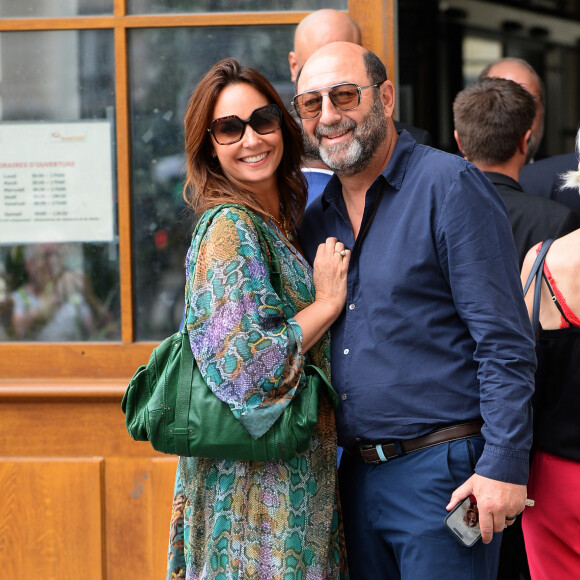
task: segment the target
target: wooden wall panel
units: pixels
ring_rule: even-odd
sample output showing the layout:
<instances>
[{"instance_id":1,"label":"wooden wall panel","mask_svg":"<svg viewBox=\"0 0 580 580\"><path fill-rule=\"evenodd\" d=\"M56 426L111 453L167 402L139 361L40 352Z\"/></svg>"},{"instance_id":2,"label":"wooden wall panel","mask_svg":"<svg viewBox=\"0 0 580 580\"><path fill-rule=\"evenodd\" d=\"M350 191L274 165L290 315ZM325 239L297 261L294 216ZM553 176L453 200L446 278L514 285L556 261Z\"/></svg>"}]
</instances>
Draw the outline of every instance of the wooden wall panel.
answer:
<instances>
[{"instance_id":1,"label":"wooden wall panel","mask_svg":"<svg viewBox=\"0 0 580 580\"><path fill-rule=\"evenodd\" d=\"M0 577L7 578L35 577L45 580L61 580L65 578L82 578L86 580L99 580L103 578L103 543L102 458L49 459L37 458L18 459L2 457L0 463Z\"/></svg>"},{"instance_id":2,"label":"wooden wall panel","mask_svg":"<svg viewBox=\"0 0 580 580\"><path fill-rule=\"evenodd\" d=\"M128 462L122 458L110 458L106 462L105 494L107 498L106 508L107 550L107 578L137 578L146 580L152 577L152 516L150 512L151 494L151 472L149 459L134 459Z\"/></svg>"},{"instance_id":3,"label":"wooden wall panel","mask_svg":"<svg viewBox=\"0 0 580 580\"><path fill-rule=\"evenodd\" d=\"M170 457L157 459L137 458L128 461L123 458L114 458L106 460L105 477L107 549L107 578L123 580L127 578L137 578L143 580L164 578L165 573L173 490L177 459Z\"/></svg>"},{"instance_id":4,"label":"wooden wall panel","mask_svg":"<svg viewBox=\"0 0 580 580\"><path fill-rule=\"evenodd\" d=\"M121 397L128 382L93 382L78 380L74 382L56 381L0 381L0 455L23 456L137 456L163 455L155 452L147 442L134 442L125 429L125 417L121 409Z\"/></svg>"},{"instance_id":5,"label":"wooden wall panel","mask_svg":"<svg viewBox=\"0 0 580 580\"><path fill-rule=\"evenodd\" d=\"M120 405L123 386L107 382L99 387L98 383L68 385L32 382L15 384L0 380L0 579L25 577L29 573L36 578L60 580L70 578L121 580L132 578L157 580L165 575L167 545L177 457L156 453L147 442L134 442L126 432Z\"/></svg>"}]
</instances>

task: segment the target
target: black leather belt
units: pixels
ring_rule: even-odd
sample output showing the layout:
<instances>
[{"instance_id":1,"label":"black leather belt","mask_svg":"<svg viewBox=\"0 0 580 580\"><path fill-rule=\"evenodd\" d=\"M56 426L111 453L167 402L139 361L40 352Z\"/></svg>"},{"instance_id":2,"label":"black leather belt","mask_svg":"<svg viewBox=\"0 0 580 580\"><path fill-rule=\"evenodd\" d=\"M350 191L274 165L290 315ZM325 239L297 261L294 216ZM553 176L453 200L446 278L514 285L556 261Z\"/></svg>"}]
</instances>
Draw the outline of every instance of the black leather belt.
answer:
<instances>
[{"instance_id":1,"label":"black leather belt","mask_svg":"<svg viewBox=\"0 0 580 580\"><path fill-rule=\"evenodd\" d=\"M480 435L483 424L482 420L458 424L451 426L438 429L426 435L412 439L379 444L369 444L350 449L349 451L359 456L367 463L375 464L385 462L408 453L434 446L440 444L470 437Z\"/></svg>"}]
</instances>

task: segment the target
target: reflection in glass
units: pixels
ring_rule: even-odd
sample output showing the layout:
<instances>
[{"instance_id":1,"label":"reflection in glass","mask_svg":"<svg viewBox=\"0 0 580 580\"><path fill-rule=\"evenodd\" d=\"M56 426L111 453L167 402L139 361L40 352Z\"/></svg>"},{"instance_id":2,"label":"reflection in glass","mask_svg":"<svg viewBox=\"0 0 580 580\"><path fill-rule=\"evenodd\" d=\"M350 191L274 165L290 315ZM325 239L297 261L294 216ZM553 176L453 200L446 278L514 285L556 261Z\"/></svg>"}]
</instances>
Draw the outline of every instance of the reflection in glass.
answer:
<instances>
[{"instance_id":1,"label":"reflection in glass","mask_svg":"<svg viewBox=\"0 0 580 580\"><path fill-rule=\"evenodd\" d=\"M95 270L95 262L88 260L81 243L48 243L12 247L6 257L6 265L10 275L7 279L8 285L14 288L11 292L5 292L2 310L4 322L5 339L47 341L53 342L68 341L94 340L115 334L116 323L106 301L101 299L95 292L103 280L91 280L90 276ZM91 266L87 275L86 264Z\"/></svg>"},{"instance_id":2,"label":"reflection in glass","mask_svg":"<svg viewBox=\"0 0 580 580\"><path fill-rule=\"evenodd\" d=\"M307 11L325 8L332 8L345 11L348 7L348 0L270 0L266 3L262 0L197 0L193 2L189 0L127 0L128 14L178 13L220 12L277 11Z\"/></svg>"},{"instance_id":3,"label":"reflection in glass","mask_svg":"<svg viewBox=\"0 0 580 580\"><path fill-rule=\"evenodd\" d=\"M27 18L60 17L70 17L80 15L89 15L112 14L113 10L113 0L2 0L0 3L0 17Z\"/></svg>"},{"instance_id":4,"label":"reflection in glass","mask_svg":"<svg viewBox=\"0 0 580 580\"><path fill-rule=\"evenodd\" d=\"M0 83L0 121L22 140L10 149L0 145L0 222L10 223L13 232L19 205L42 205L41 196L66 207L68 197L78 199L95 187L93 182L74 186L66 185L66 170L56 183L46 183L47 171L30 169L35 164L65 163L68 157L75 159L84 135L82 130L51 136L63 141L62 153L46 160L47 143L27 137L26 128L32 127L34 136L43 132L33 130L51 122L65 122L75 129L80 121L93 122L97 120L114 134L114 73L113 32L108 30L81 31L7 32L0 34L0 52L3 56ZM43 216L35 210L34 217L22 222L22 235L17 244L8 234L9 227L0 225L0 340L55 341L120 340L120 289L116 205L110 201L102 212L112 212L113 232L112 241L78 241L105 238L92 235L91 221L86 221L86 234L68 238L62 236L63 226L49 213ZM16 149L27 151L20 163L29 165L16 170L13 156ZM114 142L105 155L113 157L112 179L114 184ZM74 221L77 217L73 210L72 214L60 213Z\"/></svg>"},{"instance_id":5,"label":"reflection in glass","mask_svg":"<svg viewBox=\"0 0 580 580\"><path fill-rule=\"evenodd\" d=\"M183 114L191 91L202 76L216 61L232 56L264 73L282 96L283 101L289 104L293 95L287 56L293 42L294 26L248 26L240 27L178 28L170 29L139 29L131 31L129 48L131 68L131 142L132 208L136 336L138 340L159 340L178 329L184 306L184 260L190 242L193 220L182 197L184 163L183 140Z\"/></svg>"}]
</instances>

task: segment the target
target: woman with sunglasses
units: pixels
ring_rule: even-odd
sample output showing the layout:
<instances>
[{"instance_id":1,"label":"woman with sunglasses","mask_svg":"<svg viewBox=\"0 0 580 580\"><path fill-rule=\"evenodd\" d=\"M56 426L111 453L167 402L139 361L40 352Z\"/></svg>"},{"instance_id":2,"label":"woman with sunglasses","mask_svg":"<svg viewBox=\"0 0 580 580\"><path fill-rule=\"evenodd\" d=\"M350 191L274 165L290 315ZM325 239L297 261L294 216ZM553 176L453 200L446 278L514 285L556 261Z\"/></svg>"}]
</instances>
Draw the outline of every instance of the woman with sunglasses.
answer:
<instances>
[{"instance_id":1,"label":"woman with sunglasses","mask_svg":"<svg viewBox=\"0 0 580 580\"><path fill-rule=\"evenodd\" d=\"M307 196L301 171L302 143L300 131L269 82L257 71L228 58L215 65L198 84L189 101L185 117L187 172L184 196L201 220L209 221L204 237L194 236L186 263L189 301L186 322L192 350L203 377L214 393L229 405L234 415L255 438L269 429L299 389L305 360L329 372L329 345L326 331L344 308L346 296L346 276L350 254L334 237L320 245L312 271L300 252L294 232L304 210ZM329 401L322 395L319 407L318 423L308 449L286 462L259 462L180 457L177 471L168 561L168 578L207 579L253 578L263 580L292 577L315 580L346 578L346 566L336 490L336 440L333 411ZM270 281L268 257L264 254L250 212L259 218L280 260L283 295L278 297Z\"/></svg>"}]
</instances>

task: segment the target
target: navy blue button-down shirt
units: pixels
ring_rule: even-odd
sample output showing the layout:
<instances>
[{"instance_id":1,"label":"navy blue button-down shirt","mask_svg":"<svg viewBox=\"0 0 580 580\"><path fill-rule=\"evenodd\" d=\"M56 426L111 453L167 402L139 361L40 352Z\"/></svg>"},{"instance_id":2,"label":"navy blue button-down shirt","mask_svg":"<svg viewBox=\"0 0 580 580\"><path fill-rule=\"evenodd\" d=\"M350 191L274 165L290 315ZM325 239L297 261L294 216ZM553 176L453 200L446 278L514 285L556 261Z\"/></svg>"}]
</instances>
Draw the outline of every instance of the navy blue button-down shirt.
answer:
<instances>
[{"instance_id":1,"label":"navy blue button-down shirt","mask_svg":"<svg viewBox=\"0 0 580 580\"><path fill-rule=\"evenodd\" d=\"M403 130L387 167L368 189L360 232L355 241L343 199L340 181L334 175L321 197L308 206L299 237L308 258L312 263L318 244L334 235L351 250L346 309L332 328L332 382L342 400L336 414L339 442L344 447L418 437L436 428L483 417L486 446L476 468L477 473L497 480L523 484L527 481L532 426L531 407L535 366L535 343L524 302L513 239L505 205L489 181L478 169L460 157L418 144Z\"/></svg>"}]
</instances>

